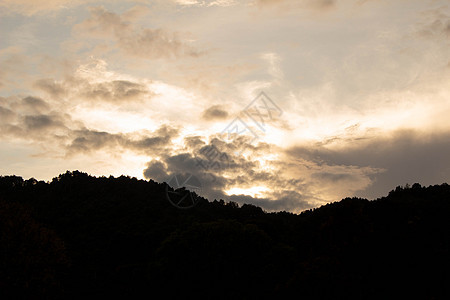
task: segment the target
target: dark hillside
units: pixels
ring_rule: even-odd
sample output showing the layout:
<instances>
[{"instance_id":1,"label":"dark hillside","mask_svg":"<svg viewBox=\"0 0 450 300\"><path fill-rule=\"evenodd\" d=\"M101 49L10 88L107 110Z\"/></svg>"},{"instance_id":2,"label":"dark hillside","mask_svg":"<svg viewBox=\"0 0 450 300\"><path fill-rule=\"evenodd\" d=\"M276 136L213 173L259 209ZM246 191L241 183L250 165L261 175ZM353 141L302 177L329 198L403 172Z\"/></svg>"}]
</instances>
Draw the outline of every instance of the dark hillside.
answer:
<instances>
[{"instance_id":1,"label":"dark hillside","mask_svg":"<svg viewBox=\"0 0 450 300\"><path fill-rule=\"evenodd\" d=\"M422 299L447 299L450 295L450 188L447 184L425 187L415 184L411 187L398 187L386 197L372 201L356 198L347 198L298 215L286 212L268 213L255 206L202 199L193 209L183 210L173 207L165 197L165 184L125 177L95 177L76 171L62 174L49 183L12 176L0 177L0 295L15 298L61 298L137 296L143 293L154 299L160 290L168 297L191 297L217 299L258 299L271 297L286 298L296 295L303 299L371 299L408 297Z\"/></svg>"}]
</instances>

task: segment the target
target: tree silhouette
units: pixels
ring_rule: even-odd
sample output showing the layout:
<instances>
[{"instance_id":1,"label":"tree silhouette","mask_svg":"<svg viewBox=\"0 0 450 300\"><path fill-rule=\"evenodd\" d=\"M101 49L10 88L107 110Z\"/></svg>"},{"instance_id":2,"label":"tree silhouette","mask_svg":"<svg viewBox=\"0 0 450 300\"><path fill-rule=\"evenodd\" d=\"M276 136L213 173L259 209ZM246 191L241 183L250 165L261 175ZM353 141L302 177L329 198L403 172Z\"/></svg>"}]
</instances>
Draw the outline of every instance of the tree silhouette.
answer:
<instances>
[{"instance_id":1,"label":"tree silhouette","mask_svg":"<svg viewBox=\"0 0 450 300\"><path fill-rule=\"evenodd\" d=\"M396 188L386 197L371 201L359 198L348 198L297 214L282 212L269 213L254 205L216 200L210 202L202 198L194 208L184 210L173 207L166 198L166 184L126 177L93 177L81 171L63 173L48 183L32 179L25 180L17 176L0 176L0 295L4 298L59 298L78 299L82 297L137 297L143 294L151 297L162 293L168 297L259 299L268 297L287 298L296 295L304 299L377 299L387 297L402 298L449 299L450 276L448 271L450 266L450 186L446 184L424 187L417 183Z\"/></svg>"}]
</instances>

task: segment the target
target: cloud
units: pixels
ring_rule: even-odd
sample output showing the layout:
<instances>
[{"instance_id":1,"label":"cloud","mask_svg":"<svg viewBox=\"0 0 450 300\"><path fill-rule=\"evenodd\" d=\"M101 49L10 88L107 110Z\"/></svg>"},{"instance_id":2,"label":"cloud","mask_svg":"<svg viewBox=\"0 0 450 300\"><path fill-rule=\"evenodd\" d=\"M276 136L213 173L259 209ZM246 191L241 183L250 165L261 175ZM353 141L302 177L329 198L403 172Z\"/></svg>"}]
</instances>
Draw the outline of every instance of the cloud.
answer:
<instances>
[{"instance_id":1,"label":"cloud","mask_svg":"<svg viewBox=\"0 0 450 300\"><path fill-rule=\"evenodd\" d=\"M28 108L32 110L41 113L39 112L49 111L51 107L49 104L42 99L37 97L29 96L28 96L22 99L22 106Z\"/></svg>"},{"instance_id":2,"label":"cloud","mask_svg":"<svg viewBox=\"0 0 450 300\"><path fill-rule=\"evenodd\" d=\"M422 12L422 16L421 20L417 22L416 26L418 27L417 34L422 37L429 38L436 38L446 40L450 39L450 12L448 6L444 6L436 9L429 10Z\"/></svg>"},{"instance_id":3,"label":"cloud","mask_svg":"<svg viewBox=\"0 0 450 300\"><path fill-rule=\"evenodd\" d=\"M124 80L113 80L113 81L97 83L92 83L84 82L81 88L81 95L88 99L104 100L114 102L123 102L131 100L142 99L142 96L151 94L145 86L140 84Z\"/></svg>"},{"instance_id":4,"label":"cloud","mask_svg":"<svg viewBox=\"0 0 450 300\"><path fill-rule=\"evenodd\" d=\"M167 168L162 162L158 161L152 161L148 162L147 167L144 171L143 174L145 178L151 178L157 181L162 182L167 181L169 177L167 173Z\"/></svg>"},{"instance_id":5,"label":"cloud","mask_svg":"<svg viewBox=\"0 0 450 300\"><path fill-rule=\"evenodd\" d=\"M67 129L66 124L72 122L69 115L51 110L51 106L44 100L40 98L31 96L25 97L15 97L1 98L0 105L0 112L4 117L0 127L1 134L17 138L37 141L41 142L52 139L55 134L64 133Z\"/></svg>"},{"instance_id":6,"label":"cloud","mask_svg":"<svg viewBox=\"0 0 450 300\"><path fill-rule=\"evenodd\" d=\"M23 97L14 96L10 97L0 97L0 107L5 110L9 111L9 115L13 115L16 117L22 115L34 115L39 114L46 113L50 111L51 107L48 103L39 97L29 96Z\"/></svg>"},{"instance_id":7,"label":"cloud","mask_svg":"<svg viewBox=\"0 0 450 300\"><path fill-rule=\"evenodd\" d=\"M185 6L194 6L205 7L218 6L223 7L232 6L237 4L237 1L233 0L209 0L205 1L191 0L174 0L177 4Z\"/></svg>"},{"instance_id":8,"label":"cloud","mask_svg":"<svg viewBox=\"0 0 450 300\"><path fill-rule=\"evenodd\" d=\"M148 179L167 182L174 182L173 178L191 175L201 183L201 191L197 192L211 200L220 199L237 202L241 204L248 203L259 205L270 211L282 209L294 211L300 211L314 206L317 202L301 179L292 179L291 174L283 170L287 163L279 161L270 161L263 158L271 153L273 145L262 143L251 145L249 139L242 138L228 143L216 136L204 137L196 136L184 138L184 147L179 150L172 148L171 152L163 153L159 158L149 161L143 175ZM255 187L259 187L264 191L262 194L253 196L249 194L237 195L229 191L252 191ZM235 151L246 149L245 155Z\"/></svg>"},{"instance_id":9,"label":"cloud","mask_svg":"<svg viewBox=\"0 0 450 300\"><path fill-rule=\"evenodd\" d=\"M20 85L24 78L24 74L27 66L26 63L26 59L25 55L20 47L13 46L1 49L0 50L0 65L2 66L0 69L0 89L5 89L12 86L16 87ZM22 80L18 80L19 77Z\"/></svg>"},{"instance_id":10,"label":"cloud","mask_svg":"<svg viewBox=\"0 0 450 300\"><path fill-rule=\"evenodd\" d=\"M178 129L166 125L162 125L160 128L155 131L149 136L145 136L140 138L136 140L129 139L126 143L126 147L139 151L142 151L149 154L153 152L155 154L157 150L162 151L170 147L172 139L178 137L179 133Z\"/></svg>"},{"instance_id":11,"label":"cloud","mask_svg":"<svg viewBox=\"0 0 450 300\"><path fill-rule=\"evenodd\" d=\"M84 8L63 11L91 0L9 1L1 1L2 15L14 12L29 15L60 11L53 21L41 23L43 15L30 18L10 15L12 30L4 42L22 45L23 49L14 46L0 50L0 86L3 95L19 95L0 99L0 131L2 142L12 149L16 142L38 149L52 149L50 157L67 158L64 167L78 160L82 167L95 168L85 161L93 162L99 173L112 171L104 165L123 165L112 170L128 174L131 167L135 175L166 181L175 174L190 172L200 179L209 199L220 198L259 205L268 210L284 209L297 211L352 195L372 197L382 195L398 184L417 180L424 184L447 178L446 135L434 129L448 127L448 40L450 27L448 6L426 5L419 1L406 11L399 5L373 1L364 5L353 5L368 1L294 0L204 1L137 1L144 6L130 8L132 3L104 3L107 8L95 7L82 13ZM265 88L284 111L282 117L270 124L271 130L259 132L261 140L251 143L248 137L240 136L232 142L211 132L225 128L229 114L242 109L242 101L261 88ZM434 132L428 136L417 132L399 132L390 136L387 132L403 126ZM205 53L190 32L216 48L196 60ZM27 38L49 33L53 33L35 48ZM292 15L275 18L266 15L280 12ZM76 23L69 41L64 41L71 25ZM298 142L297 146L285 151L274 143L285 147ZM258 8L266 16L255 16L254 8ZM37 166L46 166L46 161L31 161ZM127 164L120 161L119 156L127 157ZM229 158L214 164L217 157ZM305 139L315 139L309 143L299 144ZM210 151L214 145L219 152Z\"/></svg>"},{"instance_id":12,"label":"cloud","mask_svg":"<svg viewBox=\"0 0 450 300\"><path fill-rule=\"evenodd\" d=\"M24 116L24 123L27 130L32 131L40 131L53 128L64 127L64 121L62 120L61 119L59 115L55 114L56 115L40 115Z\"/></svg>"},{"instance_id":13,"label":"cloud","mask_svg":"<svg viewBox=\"0 0 450 300\"><path fill-rule=\"evenodd\" d=\"M162 125L152 132L145 130L127 133L114 133L86 128L83 122L73 119L71 115L58 111L51 110L51 106L43 99L33 96L0 98L0 135L40 143L50 146L64 155L71 156L82 153L91 153L100 150L104 150L118 154L125 151L132 151L137 154L156 155L171 147L171 140L178 136L179 132L176 128L166 125Z\"/></svg>"},{"instance_id":14,"label":"cloud","mask_svg":"<svg viewBox=\"0 0 450 300\"><path fill-rule=\"evenodd\" d=\"M28 16L41 13L45 13L62 9L66 9L72 7L85 3L94 2L93 0L2 0L0 3L0 7L2 7L6 10L12 12L17 13Z\"/></svg>"},{"instance_id":15,"label":"cloud","mask_svg":"<svg viewBox=\"0 0 450 300\"><path fill-rule=\"evenodd\" d=\"M9 109L0 106L0 123L6 123L10 122L15 116L15 113Z\"/></svg>"},{"instance_id":16,"label":"cloud","mask_svg":"<svg viewBox=\"0 0 450 300\"><path fill-rule=\"evenodd\" d=\"M281 57L275 53L269 52L268 53L264 53L260 56L263 60L267 61L268 65L268 73L276 79L282 79L283 77L283 73L280 67L280 65Z\"/></svg>"},{"instance_id":17,"label":"cloud","mask_svg":"<svg viewBox=\"0 0 450 300\"><path fill-rule=\"evenodd\" d=\"M296 159L277 157L281 150L275 145L260 141L256 144L250 136L239 135L231 140L220 134L205 136L200 134L182 137L180 145L180 129L167 125L163 125L152 131L142 130L125 133L121 131L115 132L89 127L63 111L73 111L62 105L60 113L54 112L48 101L34 96L0 98L0 115L4 116L0 128L2 135L33 142L56 155L68 159L83 155L92 157L97 153L119 157L126 152L148 157L149 161L143 173L146 178L168 182L174 175L190 173L202 183L202 195L210 199L223 199L240 203L252 203L270 211L282 209L296 212L330 201L340 200L335 194L346 196L351 192L366 188L377 171L372 167L329 163L311 158ZM251 194L255 187L263 191L257 194ZM136 87L135 85L121 82L119 85ZM212 106L209 112L222 109ZM117 83L109 81L111 88ZM244 195L233 195L239 193L243 190ZM66 90L68 83L62 84ZM97 86L96 82L89 86Z\"/></svg>"},{"instance_id":18,"label":"cloud","mask_svg":"<svg viewBox=\"0 0 450 300\"><path fill-rule=\"evenodd\" d=\"M68 155L74 155L85 152L94 152L98 150L106 150L114 152L128 150L148 155L159 155L171 146L171 140L178 135L178 130L164 125L157 130L151 133L142 132L130 133L126 134L122 133L111 133L103 131L92 130L85 128L79 130L75 130L70 133L71 141L67 147Z\"/></svg>"},{"instance_id":19,"label":"cloud","mask_svg":"<svg viewBox=\"0 0 450 300\"><path fill-rule=\"evenodd\" d=\"M121 50L130 55L147 59L170 58L177 58L185 56L190 57L198 57L205 53L196 49L188 42L183 38L181 33L177 32L172 32L159 28L152 29L135 26L130 23L121 15L110 12L102 7L96 7L90 9L90 17L82 23L75 26L75 32L80 32L96 38L112 39Z\"/></svg>"},{"instance_id":20,"label":"cloud","mask_svg":"<svg viewBox=\"0 0 450 300\"><path fill-rule=\"evenodd\" d=\"M229 115L227 111L225 110L224 110L223 106L219 105L213 105L204 111L202 116L203 118L204 119L209 121L214 120L226 119L228 116Z\"/></svg>"},{"instance_id":21,"label":"cloud","mask_svg":"<svg viewBox=\"0 0 450 300\"><path fill-rule=\"evenodd\" d=\"M74 154L82 152L91 152L107 147L113 149L121 145L123 139L122 135L118 134L112 134L107 132L103 132L92 130L85 129L83 130L78 130L73 132L76 137L72 141L68 147L70 153Z\"/></svg>"},{"instance_id":22,"label":"cloud","mask_svg":"<svg viewBox=\"0 0 450 300\"><path fill-rule=\"evenodd\" d=\"M154 97L155 93L149 90L148 86L149 85L129 80L102 80L99 78L95 81L91 81L90 78L85 78L81 76L72 76L63 80L45 79L39 79L34 82L34 87L45 92L54 99L70 98L82 103L80 100L85 100L92 103L99 102L106 102L119 105L128 102L134 102L141 101Z\"/></svg>"},{"instance_id":23,"label":"cloud","mask_svg":"<svg viewBox=\"0 0 450 300\"><path fill-rule=\"evenodd\" d=\"M66 94L66 89L63 84L47 78L48 79L39 79L34 82L34 87L44 91L50 95L54 97L58 97L63 96Z\"/></svg>"},{"instance_id":24,"label":"cloud","mask_svg":"<svg viewBox=\"0 0 450 300\"><path fill-rule=\"evenodd\" d=\"M256 0L256 4L261 7L272 7L274 6L284 10L287 9L291 9L296 8L312 10L319 11L326 11L333 8L337 5L338 0L301 0L303 1L295 0Z\"/></svg>"},{"instance_id":25,"label":"cloud","mask_svg":"<svg viewBox=\"0 0 450 300\"><path fill-rule=\"evenodd\" d=\"M230 201L236 202L240 204L252 204L263 208L267 211L284 211L299 212L308 209L310 209L316 205L304 198L302 194L297 192L293 190L281 191L283 192L274 193L272 199L264 198L255 198L250 196L242 195L234 195L227 197L227 200Z\"/></svg>"},{"instance_id":26,"label":"cloud","mask_svg":"<svg viewBox=\"0 0 450 300\"><path fill-rule=\"evenodd\" d=\"M345 173L336 173L322 172L318 172L313 174L312 173L312 177L320 180L326 183L327 182L345 182L349 183L350 182L355 181L357 175L353 174Z\"/></svg>"},{"instance_id":27,"label":"cloud","mask_svg":"<svg viewBox=\"0 0 450 300\"><path fill-rule=\"evenodd\" d=\"M425 133L411 130L399 130L388 135L373 137L369 139L354 140L341 146L337 149L331 149L321 145L300 146L292 148L287 151L292 157L301 158L314 162L320 165L364 167L370 167L385 171L368 174L371 184L365 188L355 193L355 195L370 198L375 198L384 195L398 185L411 184L417 182L424 184L431 184L450 181L450 158L448 154L450 150L450 132ZM361 178L356 173L350 174L327 174L322 171L316 175L325 185L327 181L334 181L340 184L352 184Z\"/></svg>"}]
</instances>

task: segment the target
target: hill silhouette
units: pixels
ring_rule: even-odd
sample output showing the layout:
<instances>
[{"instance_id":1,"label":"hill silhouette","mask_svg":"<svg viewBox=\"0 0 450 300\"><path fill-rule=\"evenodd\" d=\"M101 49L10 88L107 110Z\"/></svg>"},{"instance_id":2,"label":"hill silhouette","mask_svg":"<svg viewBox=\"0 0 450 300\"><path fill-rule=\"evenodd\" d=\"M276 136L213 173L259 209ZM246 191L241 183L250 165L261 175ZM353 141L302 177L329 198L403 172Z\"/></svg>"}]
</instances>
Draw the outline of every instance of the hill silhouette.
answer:
<instances>
[{"instance_id":1,"label":"hill silhouette","mask_svg":"<svg viewBox=\"0 0 450 300\"><path fill-rule=\"evenodd\" d=\"M192 209L182 210L170 205L165 196L166 184L126 177L94 177L75 170L60 175L48 183L14 176L0 176L0 295L3 299L18 298L61 298L70 299L108 297L136 297L143 294L151 298L161 294L168 298L227 299L295 298L308 299L377 299L384 298L449 299L450 291L450 186L446 184L424 187L419 184L395 188L388 196L371 201L359 198L349 198L298 214L283 212L268 213L253 205L203 199Z\"/></svg>"}]
</instances>

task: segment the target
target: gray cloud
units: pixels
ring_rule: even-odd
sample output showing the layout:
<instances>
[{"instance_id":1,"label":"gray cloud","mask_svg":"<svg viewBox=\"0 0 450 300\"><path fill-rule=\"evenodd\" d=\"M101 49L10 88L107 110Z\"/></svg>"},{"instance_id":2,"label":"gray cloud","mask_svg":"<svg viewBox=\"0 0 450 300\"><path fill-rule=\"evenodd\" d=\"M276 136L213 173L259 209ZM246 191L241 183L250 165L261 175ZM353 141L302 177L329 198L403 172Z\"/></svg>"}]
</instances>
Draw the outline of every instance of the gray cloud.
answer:
<instances>
[{"instance_id":1,"label":"gray cloud","mask_svg":"<svg viewBox=\"0 0 450 300\"><path fill-rule=\"evenodd\" d=\"M192 149L196 150L205 145L206 145L205 141L204 141L202 136L186 136L188 137L184 137L184 141L187 147Z\"/></svg>"},{"instance_id":2,"label":"gray cloud","mask_svg":"<svg viewBox=\"0 0 450 300\"><path fill-rule=\"evenodd\" d=\"M37 112L43 112L48 111L50 110L50 106L47 102L40 98L31 96L29 96L22 99L22 104L23 106L31 109Z\"/></svg>"},{"instance_id":3,"label":"gray cloud","mask_svg":"<svg viewBox=\"0 0 450 300\"><path fill-rule=\"evenodd\" d=\"M47 102L42 99L38 97L31 96L23 97L14 96L12 97L1 98L0 106L13 112L16 117L22 115L28 115L45 114L50 111L51 107Z\"/></svg>"},{"instance_id":4,"label":"gray cloud","mask_svg":"<svg viewBox=\"0 0 450 300\"><path fill-rule=\"evenodd\" d=\"M336 173L322 172L318 172L311 175L313 176L311 177L319 179L325 182L329 181L333 182L346 181L350 181L354 180L356 175L352 174L344 173Z\"/></svg>"},{"instance_id":5,"label":"gray cloud","mask_svg":"<svg viewBox=\"0 0 450 300\"><path fill-rule=\"evenodd\" d=\"M119 134L111 134L107 132L103 132L85 129L83 130L77 130L72 133L77 137L73 139L68 148L72 153L79 152L89 152L101 149L107 147L114 148L120 145L122 142L123 137Z\"/></svg>"},{"instance_id":6,"label":"gray cloud","mask_svg":"<svg viewBox=\"0 0 450 300\"><path fill-rule=\"evenodd\" d=\"M170 32L159 28L153 29L134 26L128 22L120 15L108 11L102 7L91 8L89 19L76 26L77 30L88 33L96 33L98 37L107 37L103 35L112 36L119 48L128 54L139 57L151 59L164 58L176 58L184 56L198 57L204 53L192 47L188 42L183 40L180 33L176 32Z\"/></svg>"},{"instance_id":7,"label":"gray cloud","mask_svg":"<svg viewBox=\"0 0 450 300\"><path fill-rule=\"evenodd\" d=\"M242 137L236 142L226 142L215 136L210 136L208 144L199 136L185 137L185 147L182 152L168 153L161 155L159 159L150 161L143 173L145 178L172 183L174 176L185 177L190 174L202 184L201 195L211 200L220 199L237 202L241 204L248 203L258 205L269 211L278 210L287 210L298 211L314 206L301 194L307 190L306 186L298 179L287 178L279 169L264 169L258 160L252 158L268 150L271 146L264 143L249 145L249 140ZM243 187L266 186L269 190L269 196L256 198L246 195L227 195L226 191L237 186ZM235 152L243 148L247 150L247 155L241 155Z\"/></svg>"},{"instance_id":8,"label":"gray cloud","mask_svg":"<svg viewBox=\"0 0 450 300\"><path fill-rule=\"evenodd\" d=\"M71 77L61 81L56 81L52 79L40 79L34 82L34 86L47 93L52 97L57 99L64 96L68 96L75 97L92 101L103 101L120 104L124 102L133 101L138 101L142 100L146 97L153 97L155 94L142 84L126 80L115 80L92 83L85 79L75 77Z\"/></svg>"},{"instance_id":9,"label":"gray cloud","mask_svg":"<svg viewBox=\"0 0 450 300\"><path fill-rule=\"evenodd\" d=\"M159 129L152 133L152 136L148 137L148 136L143 137L137 140L128 139L125 144L125 147L136 150L141 151L146 151L151 150L156 153L156 150L161 151L171 146L171 140L179 135L179 131L176 129L166 125L162 125Z\"/></svg>"},{"instance_id":10,"label":"gray cloud","mask_svg":"<svg viewBox=\"0 0 450 300\"><path fill-rule=\"evenodd\" d=\"M43 99L31 96L22 98L18 97L0 98L0 134L4 136L8 136L37 142L55 146L55 150L62 151L67 155L71 156L81 153L93 152L99 150L105 150L117 153L124 150L130 150L138 153L152 155L167 151L166 149L172 147L171 140L179 135L178 129L169 126L163 125L158 129L153 132L143 131L128 133L113 133L89 129L80 121L74 121L70 115L54 111L49 111L50 105ZM121 83L119 85L128 85L128 83Z\"/></svg>"},{"instance_id":11,"label":"gray cloud","mask_svg":"<svg viewBox=\"0 0 450 300\"><path fill-rule=\"evenodd\" d=\"M38 141L42 141L53 136L47 134L51 131L59 133L67 129L65 125L67 121L71 121L68 115L50 111L50 105L41 98L30 96L22 98L14 97L2 98L0 102L0 112L1 120L0 133L3 135L24 139L29 139Z\"/></svg>"},{"instance_id":12,"label":"gray cloud","mask_svg":"<svg viewBox=\"0 0 450 300\"><path fill-rule=\"evenodd\" d=\"M118 102L130 100L139 99L139 96L150 94L148 90L143 85L123 80L114 80L114 81L91 84L85 83L81 92L83 96L89 99L104 100L115 102Z\"/></svg>"},{"instance_id":13,"label":"gray cloud","mask_svg":"<svg viewBox=\"0 0 450 300\"><path fill-rule=\"evenodd\" d=\"M141 133L127 134L119 133L115 134L102 131L91 130L86 128L70 131L71 141L67 148L69 156L75 154L82 152L91 152L103 149L112 151L125 150L125 149L150 155L160 154L160 152L166 151L165 149L171 147L171 139L178 135L178 130L164 125L152 133Z\"/></svg>"},{"instance_id":14,"label":"gray cloud","mask_svg":"<svg viewBox=\"0 0 450 300\"><path fill-rule=\"evenodd\" d=\"M24 116L24 123L26 127L26 129L34 131L35 130L41 130L58 127L64 127L64 123L58 115L36 115L32 116Z\"/></svg>"},{"instance_id":15,"label":"gray cloud","mask_svg":"<svg viewBox=\"0 0 450 300\"><path fill-rule=\"evenodd\" d=\"M167 168L162 162L158 161L151 161L147 164L147 168L144 170L143 174L145 178L150 178L160 182L163 182L168 180L169 176L167 173Z\"/></svg>"},{"instance_id":16,"label":"gray cloud","mask_svg":"<svg viewBox=\"0 0 450 300\"><path fill-rule=\"evenodd\" d=\"M329 165L384 168L386 172L370 174L372 184L355 195L370 198L376 198L386 194L398 185L419 182L425 185L449 181L450 177L450 136L450 132L424 134L416 131L405 131L396 132L389 136L372 138L365 140L354 141L346 147L339 150L332 150L320 145L289 148L288 153L293 157L300 157L314 162L320 165L328 164ZM321 172L314 175L322 179L335 181L346 180L351 180L354 175L330 174Z\"/></svg>"},{"instance_id":17,"label":"gray cloud","mask_svg":"<svg viewBox=\"0 0 450 300\"><path fill-rule=\"evenodd\" d=\"M227 179L220 175L220 170L210 168L208 161L200 157L195 156L190 153L184 152L162 157L162 161L153 160L149 162L143 173L146 179L153 179L162 182L171 182L174 176L181 177L185 177L190 174L201 183L202 187L201 195L213 199L224 198L223 190L225 189L228 183ZM216 174L215 171L219 171Z\"/></svg>"},{"instance_id":18,"label":"gray cloud","mask_svg":"<svg viewBox=\"0 0 450 300\"><path fill-rule=\"evenodd\" d=\"M209 120L226 119L228 116L229 115L227 111L220 105L213 105L204 111L202 116L204 120Z\"/></svg>"}]
</instances>

